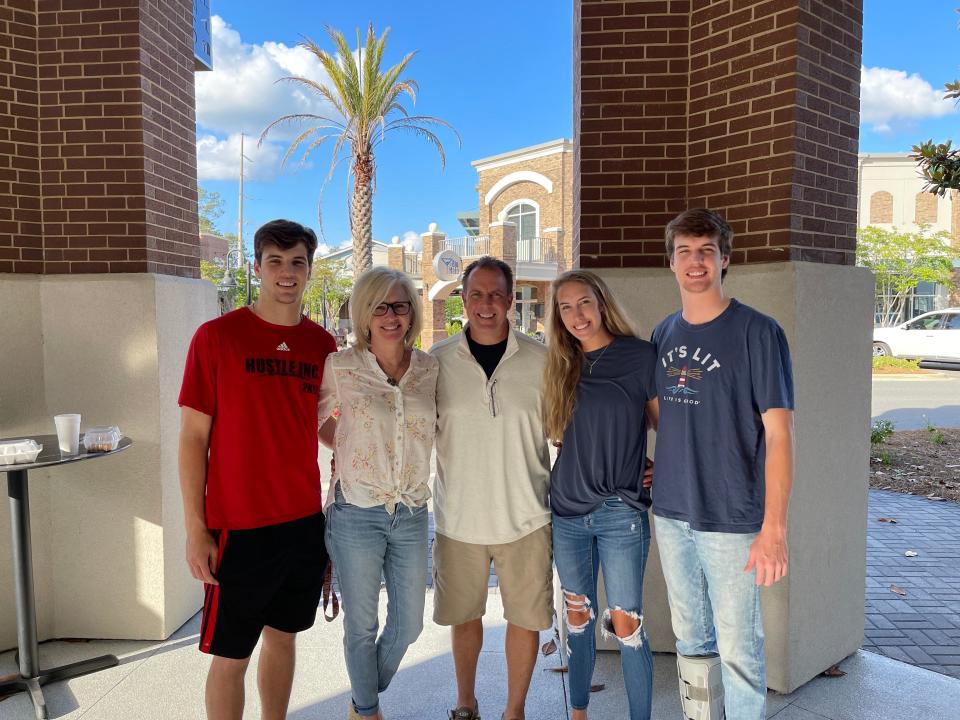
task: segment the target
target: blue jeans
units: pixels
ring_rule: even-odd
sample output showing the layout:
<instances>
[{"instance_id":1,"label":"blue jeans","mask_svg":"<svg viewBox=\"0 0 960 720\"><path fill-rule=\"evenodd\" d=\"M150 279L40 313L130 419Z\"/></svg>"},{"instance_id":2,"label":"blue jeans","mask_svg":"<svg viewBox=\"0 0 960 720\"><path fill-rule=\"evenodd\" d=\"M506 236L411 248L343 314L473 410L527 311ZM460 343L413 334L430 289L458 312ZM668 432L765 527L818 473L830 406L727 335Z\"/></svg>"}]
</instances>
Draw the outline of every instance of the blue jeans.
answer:
<instances>
[{"instance_id":1,"label":"blue jeans","mask_svg":"<svg viewBox=\"0 0 960 720\"><path fill-rule=\"evenodd\" d=\"M704 532L691 529L689 523L657 516L655 520L658 545L667 587L677 652L685 656L720 654L726 720L761 720L765 718L766 691L764 645L759 589L755 583L755 572L744 572L755 533Z\"/></svg>"},{"instance_id":2,"label":"blue jeans","mask_svg":"<svg viewBox=\"0 0 960 720\"><path fill-rule=\"evenodd\" d=\"M392 515L382 506L363 508L347 503L338 489L336 500L327 510L326 540L328 551L336 570L343 602L345 659L352 689L352 701L357 712L362 716L376 715L379 705L379 693L385 691L396 672L407 649L422 632L426 588L428 513L426 506L411 509L399 503ZM386 621L378 638L378 611L381 577L385 578L388 602Z\"/></svg>"},{"instance_id":3,"label":"blue jeans","mask_svg":"<svg viewBox=\"0 0 960 720\"><path fill-rule=\"evenodd\" d=\"M616 497L604 501L591 513L576 517L553 516L553 539L554 557L564 595L567 611L590 611L587 623L572 623L567 615L569 657L568 662L571 705L574 709L587 709L596 653L594 628L596 620L598 570L602 567L605 591L609 608L604 610L601 619L601 629L605 635L614 634L610 614L612 609L640 619L640 625L634 633L626 637L619 637L621 663L628 700L631 720L649 720L651 713L653 674L652 655L643 626L642 604L643 578L650 542L650 528L647 512L638 511ZM571 602L570 595L587 597L586 603Z\"/></svg>"}]
</instances>

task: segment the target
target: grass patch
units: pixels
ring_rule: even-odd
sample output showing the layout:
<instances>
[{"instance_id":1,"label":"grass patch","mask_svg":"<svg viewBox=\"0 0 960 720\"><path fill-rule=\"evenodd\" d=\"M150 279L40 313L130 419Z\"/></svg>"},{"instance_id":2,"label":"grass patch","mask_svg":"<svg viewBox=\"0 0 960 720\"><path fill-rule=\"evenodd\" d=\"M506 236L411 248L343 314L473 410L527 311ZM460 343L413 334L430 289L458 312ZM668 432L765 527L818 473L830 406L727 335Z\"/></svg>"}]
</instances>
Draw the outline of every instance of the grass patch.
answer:
<instances>
[{"instance_id":1,"label":"grass patch","mask_svg":"<svg viewBox=\"0 0 960 720\"><path fill-rule=\"evenodd\" d=\"M913 360L886 356L872 357L872 368L875 373L921 373L926 372L919 367L919 360Z\"/></svg>"}]
</instances>

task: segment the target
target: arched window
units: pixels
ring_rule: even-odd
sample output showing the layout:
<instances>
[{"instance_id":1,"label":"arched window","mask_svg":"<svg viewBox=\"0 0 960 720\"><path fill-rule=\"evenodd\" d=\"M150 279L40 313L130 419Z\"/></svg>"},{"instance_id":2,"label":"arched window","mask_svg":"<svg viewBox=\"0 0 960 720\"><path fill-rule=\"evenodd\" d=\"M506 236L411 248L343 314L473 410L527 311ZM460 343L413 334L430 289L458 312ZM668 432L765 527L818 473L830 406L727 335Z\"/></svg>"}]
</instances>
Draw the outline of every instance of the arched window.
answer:
<instances>
[{"instance_id":1,"label":"arched window","mask_svg":"<svg viewBox=\"0 0 960 720\"><path fill-rule=\"evenodd\" d=\"M879 191L872 194L870 200L870 204L869 223L893 223L893 198L892 194L886 191Z\"/></svg>"},{"instance_id":2,"label":"arched window","mask_svg":"<svg viewBox=\"0 0 960 720\"><path fill-rule=\"evenodd\" d=\"M517 224L517 237L518 241L531 239L538 236L538 213L537 209L534 205L524 202L520 202L508 210L504 219Z\"/></svg>"},{"instance_id":3,"label":"arched window","mask_svg":"<svg viewBox=\"0 0 960 720\"><path fill-rule=\"evenodd\" d=\"M917 225L926 224L934 224L937 220L937 215L938 203L937 196L931 193L921 192L916 195L915 216L915 221Z\"/></svg>"}]
</instances>

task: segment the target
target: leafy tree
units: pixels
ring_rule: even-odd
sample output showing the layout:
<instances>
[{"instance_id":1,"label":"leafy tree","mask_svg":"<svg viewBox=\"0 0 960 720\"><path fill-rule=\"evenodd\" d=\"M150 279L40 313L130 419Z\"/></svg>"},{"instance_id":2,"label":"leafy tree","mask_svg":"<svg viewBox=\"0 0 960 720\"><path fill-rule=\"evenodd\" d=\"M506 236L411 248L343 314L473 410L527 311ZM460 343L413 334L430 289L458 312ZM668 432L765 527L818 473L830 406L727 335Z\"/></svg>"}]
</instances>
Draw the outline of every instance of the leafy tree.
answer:
<instances>
[{"instance_id":1,"label":"leafy tree","mask_svg":"<svg viewBox=\"0 0 960 720\"><path fill-rule=\"evenodd\" d=\"M210 191L198 185L198 203L199 229L201 233L216 234L221 234L215 224L223 214L223 201L218 191Z\"/></svg>"},{"instance_id":2,"label":"leafy tree","mask_svg":"<svg viewBox=\"0 0 960 720\"><path fill-rule=\"evenodd\" d=\"M393 131L407 131L431 143L440 155L441 166L445 165L445 152L440 140L430 127L443 126L455 131L449 123L430 116L410 115L402 103L405 94L414 102L419 86L414 80L401 77L415 54L410 52L400 62L384 71L381 66L389 28L377 39L372 24L368 28L365 46L360 49L361 35L357 30L357 53L352 52L343 33L328 27L327 31L335 49L334 53L327 52L308 39L300 44L317 58L328 78L325 83L298 76L284 77L302 91L317 95L331 107L331 114L297 113L283 116L269 124L260 137L261 144L273 128L291 123L311 124L292 141L283 159L283 164L298 150L303 150L302 161L329 139L333 144L331 163L325 185L341 162L348 159L350 163L348 175L353 181L349 194L351 231L353 242L353 268L356 276L372 266L372 230L373 198L376 188L376 167L375 150Z\"/></svg>"},{"instance_id":3,"label":"leafy tree","mask_svg":"<svg viewBox=\"0 0 960 720\"><path fill-rule=\"evenodd\" d=\"M325 301L328 328L336 328L340 308L352 292L353 282L346 272L346 263L342 261L334 261L316 257L313 263L311 277L304 294L303 303L308 315L317 322L322 322Z\"/></svg>"},{"instance_id":4,"label":"leafy tree","mask_svg":"<svg viewBox=\"0 0 960 720\"><path fill-rule=\"evenodd\" d=\"M460 321L464 315L464 307L462 297L459 295L449 295L445 301L445 318L446 322L451 322L455 320Z\"/></svg>"},{"instance_id":5,"label":"leafy tree","mask_svg":"<svg viewBox=\"0 0 960 720\"><path fill-rule=\"evenodd\" d=\"M895 229L888 230L873 225L858 229L857 264L869 268L875 274L877 309L882 327L896 324L902 316L905 304L910 292L922 282L934 282L953 288L952 266L954 260L960 258L960 251L950 246L950 234L944 231L931 233L928 226L921 226L918 233L900 232Z\"/></svg>"},{"instance_id":6,"label":"leafy tree","mask_svg":"<svg viewBox=\"0 0 960 720\"><path fill-rule=\"evenodd\" d=\"M935 144L931 139L921 144L913 146L913 158L917 161L919 169L926 182L924 190L943 197L949 189L960 189L960 149L952 149L950 139L945 143ZM954 99L960 103L960 80L945 83L945 91L944 99Z\"/></svg>"}]
</instances>

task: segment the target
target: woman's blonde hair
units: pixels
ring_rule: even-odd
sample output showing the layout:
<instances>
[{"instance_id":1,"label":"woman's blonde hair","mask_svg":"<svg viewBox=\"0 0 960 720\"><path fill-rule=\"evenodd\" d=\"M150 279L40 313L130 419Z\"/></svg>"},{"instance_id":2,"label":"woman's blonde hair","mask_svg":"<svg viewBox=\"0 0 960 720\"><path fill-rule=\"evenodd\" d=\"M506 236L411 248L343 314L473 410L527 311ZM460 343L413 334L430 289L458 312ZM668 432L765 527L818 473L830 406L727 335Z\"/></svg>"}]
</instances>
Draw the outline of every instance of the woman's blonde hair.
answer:
<instances>
[{"instance_id":1,"label":"woman's blonde hair","mask_svg":"<svg viewBox=\"0 0 960 720\"><path fill-rule=\"evenodd\" d=\"M557 292L564 285L571 282L581 283L589 287L598 300L600 313L605 329L614 336L636 336L634 326L603 280L593 273L585 270L571 270L561 274L551 283L550 302L547 325L548 357L542 392L545 417L545 432L552 441L560 441L572 417L576 401L577 386L580 378L584 355L579 342L564 326L558 307Z\"/></svg>"},{"instance_id":2,"label":"woman's blonde hair","mask_svg":"<svg viewBox=\"0 0 960 720\"><path fill-rule=\"evenodd\" d=\"M354 284L349 303L349 311L354 334L356 339L354 345L360 350L369 350L371 337L370 326L372 321L374 308L385 301L393 287L398 286L402 288L411 304L409 329L404 337L404 345L408 348L412 348L422 329L422 307L419 295L408 275L401 271L382 267L374 267L361 274Z\"/></svg>"}]
</instances>

